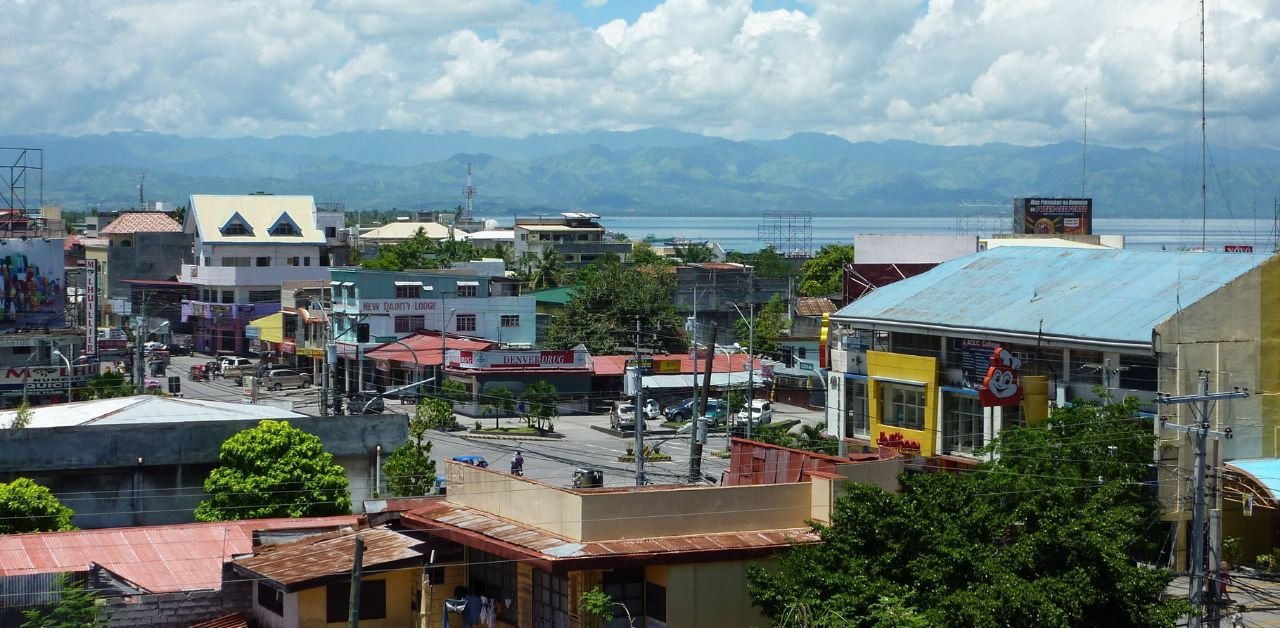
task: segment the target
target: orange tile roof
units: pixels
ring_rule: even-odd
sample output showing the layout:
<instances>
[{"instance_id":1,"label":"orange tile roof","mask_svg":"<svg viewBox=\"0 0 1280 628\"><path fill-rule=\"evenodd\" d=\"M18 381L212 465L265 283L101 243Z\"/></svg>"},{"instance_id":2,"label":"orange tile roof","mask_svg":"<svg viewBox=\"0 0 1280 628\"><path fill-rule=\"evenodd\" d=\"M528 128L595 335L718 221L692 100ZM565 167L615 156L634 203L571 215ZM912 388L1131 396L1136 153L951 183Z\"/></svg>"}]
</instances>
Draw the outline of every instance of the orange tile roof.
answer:
<instances>
[{"instance_id":1,"label":"orange tile roof","mask_svg":"<svg viewBox=\"0 0 1280 628\"><path fill-rule=\"evenodd\" d=\"M128 235L136 233L182 233L182 226L166 214L159 212L125 212L107 226L99 231L99 235Z\"/></svg>"}]
</instances>

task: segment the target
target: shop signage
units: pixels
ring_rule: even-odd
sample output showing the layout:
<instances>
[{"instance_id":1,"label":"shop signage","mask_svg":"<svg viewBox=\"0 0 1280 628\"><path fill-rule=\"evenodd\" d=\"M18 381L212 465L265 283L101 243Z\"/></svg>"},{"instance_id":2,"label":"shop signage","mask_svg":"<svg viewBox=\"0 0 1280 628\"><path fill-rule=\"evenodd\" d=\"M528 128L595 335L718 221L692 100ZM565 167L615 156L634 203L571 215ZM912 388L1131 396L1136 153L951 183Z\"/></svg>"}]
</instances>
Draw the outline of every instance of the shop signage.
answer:
<instances>
[{"instance_id":1,"label":"shop signage","mask_svg":"<svg viewBox=\"0 0 1280 628\"><path fill-rule=\"evenodd\" d=\"M452 368L475 369L561 368L586 368L586 354L570 351L484 351L454 350L447 353L447 365Z\"/></svg>"},{"instance_id":2,"label":"shop signage","mask_svg":"<svg viewBox=\"0 0 1280 628\"><path fill-rule=\"evenodd\" d=\"M1046 198L1034 197L1015 199L1015 221L1021 221L1022 233L1042 235L1079 234L1086 235L1092 234L1092 198Z\"/></svg>"},{"instance_id":3,"label":"shop signage","mask_svg":"<svg viewBox=\"0 0 1280 628\"><path fill-rule=\"evenodd\" d=\"M439 305L438 300L414 299L392 299L390 300L361 300L360 305L360 312L368 314L377 313L402 313L436 311Z\"/></svg>"},{"instance_id":4,"label":"shop signage","mask_svg":"<svg viewBox=\"0 0 1280 628\"><path fill-rule=\"evenodd\" d=\"M652 372L656 374L678 374L682 372L682 360L673 358L666 358L664 359L656 359L652 360Z\"/></svg>"},{"instance_id":5,"label":"shop signage","mask_svg":"<svg viewBox=\"0 0 1280 628\"><path fill-rule=\"evenodd\" d=\"M1254 249L1253 245L1224 245L1224 252L1229 253L1253 253Z\"/></svg>"},{"instance_id":6,"label":"shop signage","mask_svg":"<svg viewBox=\"0 0 1280 628\"><path fill-rule=\"evenodd\" d=\"M990 357L990 366L979 390L979 397L982 407L1005 406L1015 406L1021 403L1023 391L1020 385L1018 370L1021 366L1021 360L1003 348L998 346Z\"/></svg>"},{"instance_id":7,"label":"shop signage","mask_svg":"<svg viewBox=\"0 0 1280 628\"><path fill-rule=\"evenodd\" d=\"M86 355L96 355L99 350L97 339L98 264L97 259L85 259L85 277L86 281L85 290L86 326Z\"/></svg>"},{"instance_id":8,"label":"shop signage","mask_svg":"<svg viewBox=\"0 0 1280 628\"><path fill-rule=\"evenodd\" d=\"M290 341L286 340L279 343L280 351L285 354L293 354L297 353L297 350L295 341Z\"/></svg>"},{"instance_id":9,"label":"shop signage","mask_svg":"<svg viewBox=\"0 0 1280 628\"><path fill-rule=\"evenodd\" d=\"M877 439L877 444L882 447L888 447L896 449L900 451L913 451L917 452L921 451L921 445L919 441L908 439L900 432L887 433L881 431Z\"/></svg>"},{"instance_id":10,"label":"shop signage","mask_svg":"<svg viewBox=\"0 0 1280 628\"><path fill-rule=\"evenodd\" d=\"M356 359L359 354L359 348L357 344L337 342L336 344L336 354L339 359Z\"/></svg>"},{"instance_id":11,"label":"shop signage","mask_svg":"<svg viewBox=\"0 0 1280 628\"><path fill-rule=\"evenodd\" d=\"M69 373L63 365L59 367L40 367L6 368L0 373L0 396L9 397L65 395L69 383L74 387L87 386L89 379L88 367L76 367Z\"/></svg>"}]
</instances>

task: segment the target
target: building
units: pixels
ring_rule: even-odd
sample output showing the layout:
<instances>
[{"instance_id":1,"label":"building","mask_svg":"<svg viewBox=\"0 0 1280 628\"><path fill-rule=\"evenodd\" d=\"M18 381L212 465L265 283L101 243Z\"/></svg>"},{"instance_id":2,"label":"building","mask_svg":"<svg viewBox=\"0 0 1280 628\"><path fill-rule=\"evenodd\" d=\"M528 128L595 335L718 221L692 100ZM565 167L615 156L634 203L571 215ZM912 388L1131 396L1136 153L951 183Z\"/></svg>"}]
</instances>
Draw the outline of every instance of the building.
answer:
<instances>
[{"instance_id":1,"label":"building","mask_svg":"<svg viewBox=\"0 0 1280 628\"><path fill-rule=\"evenodd\" d=\"M573 267L586 265L607 254L615 255L623 262L630 260L632 245L627 241L615 241L606 239L606 230L599 221L600 215L582 212L566 212L557 217L516 217L514 223L514 251L517 258L529 254L541 257L547 250L554 250L559 253L566 265Z\"/></svg>"},{"instance_id":2,"label":"building","mask_svg":"<svg viewBox=\"0 0 1280 628\"><path fill-rule=\"evenodd\" d=\"M203 480L218 463L221 444L235 433L257 425L263 419L287 420L291 425L319 437L326 449L346 471L354 504L374 495L380 460L408 438L408 421L402 414L314 417L267 405L143 395L34 408L30 425L26 429L0 430L0 482L23 476L46 486L77 512L73 521L80 528L167 524L191 521L192 512L203 497ZM10 425L14 411L0 412L0 425Z\"/></svg>"},{"instance_id":3,"label":"building","mask_svg":"<svg viewBox=\"0 0 1280 628\"><path fill-rule=\"evenodd\" d=\"M146 312L149 317L161 316L168 320L179 320L180 311L165 307L146 308L147 303L134 301L138 285L127 280L170 282L180 273L182 263L191 261L192 235L183 232L182 226L167 214L151 212L124 212L99 231L97 237L88 239L85 244L85 259L97 259L104 326L121 327L137 312ZM143 292L137 295L146 298Z\"/></svg>"},{"instance_id":4,"label":"building","mask_svg":"<svg viewBox=\"0 0 1280 628\"><path fill-rule=\"evenodd\" d=\"M503 247L508 247L514 250L515 234L514 230L508 229L486 229L468 234L467 240L475 249L486 250L494 250Z\"/></svg>"},{"instance_id":5,"label":"building","mask_svg":"<svg viewBox=\"0 0 1280 628\"><path fill-rule=\"evenodd\" d=\"M434 382L443 383L446 379L443 367L447 353L457 351L485 351L497 349L499 345L491 341L445 335L430 331L419 331L406 337L365 350L364 357L373 364L364 381L364 388L383 390L405 386L431 378Z\"/></svg>"},{"instance_id":6,"label":"building","mask_svg":"<svg viewBox=\"0 0 1280 628\"><path fill-rule=\"evenodd\" d=\"M735 322L749 315L752 303L758 311L776 295L786 303L791 297L789 279L784 277L762 277L755 274L752 266L737 263L709 262L682 265L673 269L677 279L676 304L678 310L691 318L689 327L692 341L701 344L711 343L710 326L714 321L718 326L716 344L729 344L735 341L745 346L749 338L735 336Z\"/></svg>"},{"instance_id":7,"label":"building","mask_svg":"<svg viewBox=\"0 0 1280 628\"><path fill-rule=\"evenodd\" d=\"M333 288L332 333L337 345L337 377L348 392L363 390L366 380L372 378L374 365L364 358L365 352L387 343L392 343L423 330L443 331L450 335L464 336L514 347L531 347L536 339L535 300L518 294L518 283L507 279L500 263L496 265L476 261L477 267L427 271L382 271L354 268L332 269L331 284Z\"/></svg>"},{"instance_id":8,"label":"building","mask_svg":"<svg viewBox=\"0 0 1280 628\"><path fill-rule=\"evenodd\" d=\"M339 213L318 214L312 197L255 194L235 196L191 195L183 231L194 238L192 263L182 265L180 281L193 285L197 296L183 303L183 314L191 322L195 349L206 353L225 352L247 353L250 344L243 331L251 321L280 310L280 286L284 281L326 279L331 263L344 261L347 249L341 228L344 217Z\"/></svg>"}]
</instances>

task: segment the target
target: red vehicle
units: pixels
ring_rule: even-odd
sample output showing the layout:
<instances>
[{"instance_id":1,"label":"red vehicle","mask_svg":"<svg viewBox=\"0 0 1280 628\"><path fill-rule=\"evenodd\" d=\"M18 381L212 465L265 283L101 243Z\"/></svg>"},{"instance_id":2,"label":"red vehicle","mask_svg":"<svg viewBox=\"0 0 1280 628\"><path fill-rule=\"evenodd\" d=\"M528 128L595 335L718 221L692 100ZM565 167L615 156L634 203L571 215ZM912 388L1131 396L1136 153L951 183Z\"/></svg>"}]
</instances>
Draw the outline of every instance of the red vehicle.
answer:
<instances>
[{"instance_id":1,"label":"red vehicle","mask_svg":"<svg viewBox=\"0 0 1280 628\"><path fill-rule=\"evenodd\" d=\"M207 381L210 377L210 370L207 365L201 364L195 364L190 367L188 377L190 381Z\"/></svg>"}]
</instances>

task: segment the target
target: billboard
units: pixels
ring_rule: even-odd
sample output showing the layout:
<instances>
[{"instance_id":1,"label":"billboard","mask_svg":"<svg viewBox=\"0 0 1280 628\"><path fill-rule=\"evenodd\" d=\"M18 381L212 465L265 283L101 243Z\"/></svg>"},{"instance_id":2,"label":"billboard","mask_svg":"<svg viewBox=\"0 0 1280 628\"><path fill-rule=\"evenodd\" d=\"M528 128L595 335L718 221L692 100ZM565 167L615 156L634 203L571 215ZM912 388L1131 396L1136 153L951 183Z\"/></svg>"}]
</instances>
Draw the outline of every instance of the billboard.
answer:
<instances>
[{"instance_id":1,"label":"billboard","mask_svg":"<svg viewBox=\"0 0 1280 628\"><path fill-rule=\"evenodd\" d=\"M0 241L0 330L65 327L65 276L62 238L33 238L23 239L12 238Z\"/></svg>"},{"instance_id":2,"label":"billboard","mask_svg":"<svg viewBox=\"0 0 1280 628\"><path fill-rule=\"evenodd\" d=\"M1043 235L1092 235L1092 198L1059 198L1027 197L1014 199L1014 220L1016 233Z\"/></svg>"},{"instance_id":3,"label":"billboard","mask_svg":"<svg viewBox=\"0 0 1280 628\"><path fill-rule=\"evenodd\" d=\"M55 367L7 367L0 371L0 397L21 397L25 396L38 397L58 395L65 395L69 384L74 387L87 386L91 377L90 366L76 366L70 372L63 366Z\"/></svg>"},{"instance_id":4,"label":"billboard","mask_svg":"<svg viewBox=\"0 0 1280 628\"><path fill-rule=\"evenodd\" d=\"M452 350L447 353L447 367L470 369L515 368L529 367L534 368L586 368L586 354L572 351L486 351Z\"/></svg>"}]
</instances>

